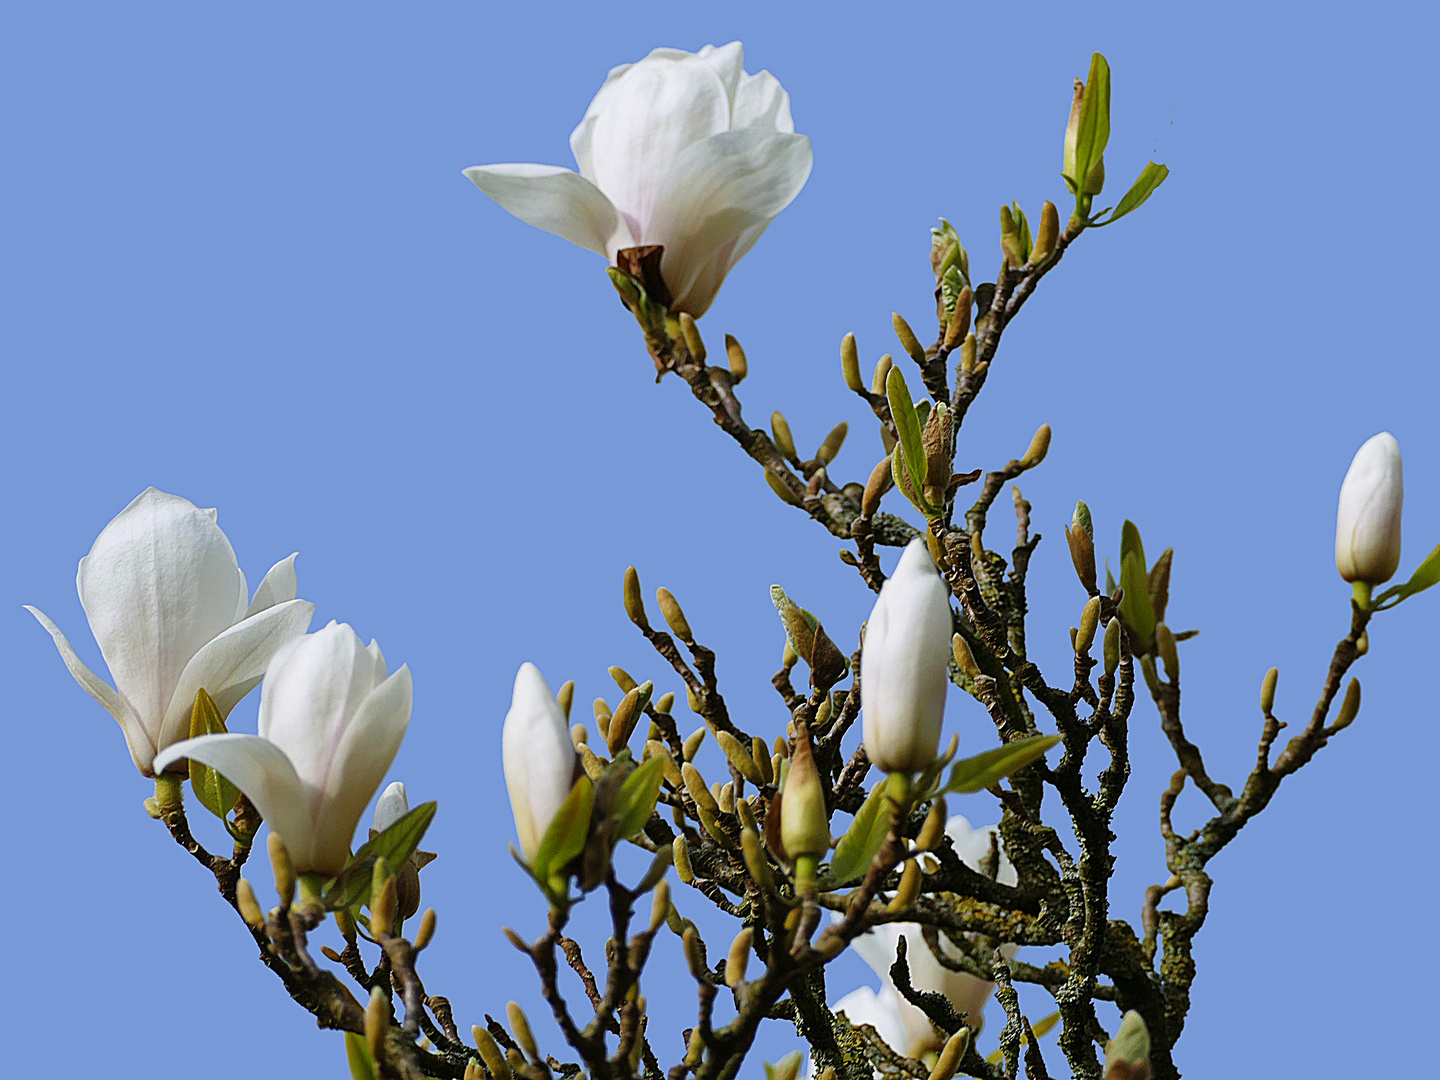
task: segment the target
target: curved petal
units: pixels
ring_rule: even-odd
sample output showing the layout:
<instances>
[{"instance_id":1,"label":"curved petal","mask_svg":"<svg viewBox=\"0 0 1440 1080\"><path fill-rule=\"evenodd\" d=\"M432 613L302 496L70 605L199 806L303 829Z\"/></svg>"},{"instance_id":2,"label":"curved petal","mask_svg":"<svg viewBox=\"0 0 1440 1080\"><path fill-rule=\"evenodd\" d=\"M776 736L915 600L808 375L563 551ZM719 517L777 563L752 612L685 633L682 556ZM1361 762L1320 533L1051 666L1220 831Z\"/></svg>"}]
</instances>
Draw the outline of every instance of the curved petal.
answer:
<instances>
[{"instance_id":1,"label":"curved petal","mask_svg":"<svg viewBox=\"0 0 1440 1080\"><path fill-rule=\"evenodd\" d=\"M411 715L413 691L409 667L403 665L363 701L333 748L333 764L328 772L313 829L316 868L329 873L339 873L348 857L356 826L400 748Z\"/></svg>"},{"instance_id":2,"label":"curved petal","mask_svg":"<svg viewBox=\"0 0 1440 1080\"><path fill-rule=\"evenodd\" d=\"M851 941L851 946L880 977L884 985L890 985L889 970L896 958L896 947L902 931L902 925L895 923L884 923L875 927Z\"/></svg>"},{"instance_id":3,"label":"curved petal","mask_svg":"<svg viewBox=\"0 0 1440 1080\"><path fill-rule=\"evenodd\" d=\"M603 105L597 113L589 148L593 181L629 223L638 243L649 243L642 235L662 196L667 174L674 161L688 148L728 129L731 105L723 83L708 62L692 57L681 60L641 61L608 87Z\"/></svg>"},{"instance_id":4,"label":"curved petal","mask_svg":"<svg viewBox=\"0 0 1440 1080\"><path fill-rule=\"evenodd\" d=\"M1005 885L1014 886L1019 882L1017 872L998 840L998 826L994 825L974 828L964 816L956 815L947 820L945 832L949 836L960 859L974 870L982 872L992 854L992 850L999 850L999 864L996 870L996 880Z\"/></svg>"},{"instance_id":5,"label":"curved petal","mask_svg":"<svg viewBox=\"0 0 1440 1080\"><path fill-rule=\"evenodd\" d=\"M230 733L204 736L179 742L165 749L156 759L157 768L162 769L186 759L194 759L220 772L252 801L270 828L285 840L297 872L304 873L317 868L311 854L312 840L308 810L301 782L292 764L281 749L269 741L254 735Z\"/></svg>"},{"instance_id":6,"label":"curved petal","mask_svg":"<svg viewBox=\"0 0 1440 1080\"><path fill-rule=\"evenodd\" d=\"M298 552L278 562L269 570L256 590L254 596L245 612L246 617L250 616L281 603L295 600L298 592L298 584L294 566Z\"/></svg>"},{"instance_id":7,"label":"curved petal","mask_svg":"<svg viewBox=\"0 0 1440 1080\"><path fill-rule=\"evenodd\" d=\"M574 778L576 754L565 716L544 678L534 664L524 663L518 670L512 693L512 705L505 718L502 731L503 768L520 846L527 859L533 860L548 827L570 791Z\"/></svg>"},{"instance_id":8,"label":"curved petal","mask_svg":"<svg viewBox=\"0 0 1440 1080\"><path fill-rule=\"evenodd\" d=\"M618 247L629 246L628 231L611 202L594 183L579 174L560 167L531 164L498 164L468 168L463 172L479 189L520 220L607 257Z\"/></svg>"},{"instance_id":9,"label":"curved petal","mask_svg":"<svg viewBox=\"0 0 1440 1080\"><path fill-rule=\"evenodd\" d=\"M236 609L232 623L237 623L245 617L248 609L248 599L250 595L246 576L238 564L236 569L239 581L239 586L237 592L237 602Z\"/></svg>"},{"instance_id":10,"label":"curved petal","mask_svg":"<svg viewBox=\"0 0 1440 1080\"><path fill-rule=\"evenodd\" d=\"M157 741L160 749L185 737L190 733L190 715L197 692L203 688L211 695L223 719L250 690L259 684L276 652L285 644L304 635L313 617L315 606L308 601L291 600L261 611L243 620L202 647L185 667L166 713Z\"/></svg>"},{"instance_id":11,"label":"curved petal","mask_svg":"<svg viewBox=\"0 0 1440 1080\"><path fill-rule=\"evenodd\" d=\"M201 647L233 624L243 586L234 551L212 516L184 499L149 488L135 499L104 529L79 567L77 586L84 609L117 688L152 733L157 732L184 667Z\"/></svg>"},{"instance_id":12,"label":"curved petal","mask_svg":"<svg viewBox=\"0 0 1440 1080\"><path fill-rule=\"evenodd\" d=\"M724 245L704 266L687 293L685 310L697 319L708 310L730 270L749 251L768 228L769 221L744 231L734 240Z\"/></svg>"},{"instance_id":13,"label":"curved petal","mask_svg":"<svg viewBox=\"0 0 1440 1080\"><path fill-rule=\"evenodd\" d=\"M743 69L744 60L742 44L738 39L721 46L709 45L704 46L694 55L711 67L724 85L727 95L732 102L736 99L737 88L745 76Z\"/></svg>"},{"instance_id":14,"label":"curved petal","mask_svg":"<svg viewBox=\"0 0 1440 1080\"><path fill-rule=\"evenodd\" d=\"M80 660L63 633L43 612L32 606L24 606L50 634L67 668L80 686L107 710L120 723L134 762L143 775L151 776L155 747L135 712L119 693L98 677Z\"/></svg>"},{"instance_id":15,"label":"curved petal","mask_svg":"<svg viewBox=\"0 0 1440 1080\"><path fill-rule=\"evenodd\" d=\"M314 801L316 812L334 762L336 749L350 721L375 687L375 661L349 625L332 622L316 633L308 635L277 654L266 671L259 713L258 733L282 747Z\"/></svg>"},{"instance_id":16,"label":"curved petal","mask_svg":"<svg viewBox=\"0 0 1440 1080\"><path fill-rule=\"evenodd\" d=\"M689 304L704 308L712 297L688 296L706 264L722 247L750 229L767 224L797 196L811 171L812 153L806 136L748 128L719 134L687 148L671 165L664 178L663 194L640 242L665 245L661 271L675 298L674 310L689 311Z\"/></svg>"},{"instance_id":17,"label":"curved petal","mask_svg":"<svg viewBox=\"0 0 1440 1080\"><path fill-rule=\"evenodd\" d=\"M372 819L372 828L377 832L383 832L410 811L404 782L396 781L388 785L377 802Z\"/></svg>"},{"instance_id":18,"label":"curved petal","mask_svg":"<svg viewBox=\"0 0 1440 1080\"><path fill-rule=\"evenodd\" d=\"M788 133L794 132L790 98L777 79L769 71L763 70L753 75L742 73L733 101L731 124L732 129L752 127Z\"/></svg>"}]
</instances>

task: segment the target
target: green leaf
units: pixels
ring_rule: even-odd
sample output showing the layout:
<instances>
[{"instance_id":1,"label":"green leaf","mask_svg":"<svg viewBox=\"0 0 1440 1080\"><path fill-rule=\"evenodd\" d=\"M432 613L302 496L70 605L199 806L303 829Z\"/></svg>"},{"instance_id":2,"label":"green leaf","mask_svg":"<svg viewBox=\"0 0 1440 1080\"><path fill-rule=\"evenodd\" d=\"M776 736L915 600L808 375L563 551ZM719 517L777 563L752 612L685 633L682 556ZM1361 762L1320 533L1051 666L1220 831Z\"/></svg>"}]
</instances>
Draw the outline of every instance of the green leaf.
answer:
<instances>
[{"instance_id":1,"label":"green leaf","mask_svg":"<svg viewBox=\"0 0 1440 1080\"><path fill-rule=\"evenodd\" d=\"M1156 617L1148 589L1149 584L1143 563L1143 555L1132 550L1123 555L1120 584L1125 592L1119 606L1120 613L1126 625L1136 638L1132 645L1137 653L1142 652L1153 638L1156 624Z\"/></svg>"},{"instance_id":2,"label":"green leaf","mask_svg":"<svg viewBox=\"0 0 1440 1080\"><path fill-rule=\"evenodd\" d=\"M1121 548L1122 572L1123 570L1123 561L1128 554L1132 553L1136 554L1139 560L1141 570L1146 571L1148 567L1140 533L1137 526L1127 518L1122 525Z\"/></svg>"},{"instance_id":3,"label":"green leaf","mask_svg":"<svg viewBox=\"0 0 1440 1080\"><path fill-rule=\"evenodd\" d=\"M189 774L193 790L199 802L211 813L224 820L239 798L240 791L219 772L192 758L189 762ZM195 738L203 735L227 733L226 726L211 696L202 688L197 692L191 715L190 737Z\"/></svg>"},{"instance_id":4,"label":"green leaf","mask_svg":"<svg viewBox=\"0 0 1440 1080\"><path fill-rule=\"evenodd\" d=\"M1108 63L1101 53L1092 54L1092 61L1085 87L1076 143L1076 182L1084 184L1103 155L1107 145L1110 132L1110 71Z\"/></svg>"},{"instance_id":5,"label":"green leaf","mask_svg":"<svg viewBox=\"0 0 1440 1080\"><path fill-rule=\"evenodd\" d=\"M1393 598L1393 602L1385 606L1390 606L1440 583L1440 545L1437 545L1421 563L1405 583L1393 587L1380 594L1376 599L1377 604Z\"/></svg>"},{"instance_id":6,"label":"green leaf","mask_svg":"<svg viewBox=\"0 0 1440 1080\"><path fill-rule=\"evenodd\" d=\"M619 789L611 815L615 822L615 839L629 839L639 833L649 820L657 801L663 773L663 759L657 755L641 763L627 778Z\"/></svg>"},{"instance_id":7,"label":"green leaf","mask_svg":"<svg viewBox=\"0 0 1440 1080\"><path fill-rule=\"evenodd\" d=\"M921 492L926 478L927 463L923 447L921 428L914 403L905 380L898 367L892 367L886 381L886 393L905 464L917 493Z\"/></svg>"},{"instance_id":8,"label":"green leaf","mask_svg":"<svg viewBox=\"0 0 1440 1080\"><path fill-rule=\"evenodd\" d=\"M957 762L952 769L948 783L939 794L964 794L984 790L1039 758L1050 748L1060 742L1060 735L1042 736L1037 735L1022 738Z\"/></svg>"},{"instance_id":9,"label":"green leaf","mask_svg":"<svg viewBox=\"0 0 1440 1080\"><path fill-rule=\"evenodd\" d=\"M374 862L383 856L392 871L397 872L410 861L435 815L438 803L431 801L414 807L385 830L369 840L352 856L342 871L327 888L323 900L327 909L357 911L368 902L371 893Z\"/></svg>"},{"instance_id":10,"label":"green leaf","mask_svg":"<svg viewBox=\"0 0 1440 1080\"><path fill-rule=\"evenodd\" d=\"M888 836L890 824L890 800L885 796L890 783L887 776L877 783L855 815L850 826L838 842L828 876L828 887L838 887L862 876Z\"/></svg>"},{"instance_id":11,"label":"green leaf","mask_svg":"<svg viewBox=\"0 0 1440 1080\"><path fill-rule=\"evenodd\" d=\"M1111 215L1103 224L1111 224L1137 209L1147 200L1168 176L1170 170L1165 166L1150 161L1116 207Z\"/></svg>"},{"instance_id":12,"label":"green leaf","mask_svg":"<svg viewBox=\"0 0 1440 1080\"><path fill-rule=\"evenodd\" d=\"M589 777L582 773L573 786L547 830L532 864L532 870L539 881L548 881L583 850L587 836L594 802L594 786Z\"/></svg>"},{"instance_id":13,"label":"green leaf","mask_svg":"<svg viewBox=\"0 0 1440 1080\"><path fill-rule=\"evenodd\" d=\"M345 1032L345 1045L350 1074L353 1080L378 1080L378 1073L367 1042L364 1036L351 1032Z\"/></svg>"}]
</instances>

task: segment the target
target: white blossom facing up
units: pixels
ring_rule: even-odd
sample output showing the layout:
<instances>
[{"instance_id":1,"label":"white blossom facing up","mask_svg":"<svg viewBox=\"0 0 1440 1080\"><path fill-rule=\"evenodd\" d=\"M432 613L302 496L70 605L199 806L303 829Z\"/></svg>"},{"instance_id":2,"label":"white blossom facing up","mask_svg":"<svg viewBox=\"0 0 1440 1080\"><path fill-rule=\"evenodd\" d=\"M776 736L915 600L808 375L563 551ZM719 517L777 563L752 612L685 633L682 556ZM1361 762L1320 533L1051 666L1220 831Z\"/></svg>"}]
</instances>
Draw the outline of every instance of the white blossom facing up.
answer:
<instances>
[{"instance_id":1,"label":"white blossom facing up","mask_svg":"<svg viewBox=\"0 0 1440 1080\"><path fill-rule=\"evenodd\" d=\"M293 554L271 568L251 598L230 542L216 522L216 513L150 487L136 497L102 532L78 567L77 588L83 609L115 685L106 684L81 661L60 629L36 607L26 607L51 635L70 673L121 725L135 765L146 776L154 775L156 754L189 734L191 709L199 689L208 691L223 718L258 683L278 649L307 632L315 605L298 599Z\"/></svg>"},{"instance_id":2,"label":"white blossom facing up","mask_svg":"<svg viewBox=\"0 0 1440 1080\"><path fill-rule=\"evenodd\" d=\"M945 708L952 633L950 591L936 570L924 541L917 538L906 547L893 574L883 585L866 626L861 659L861 688L864 744L871 763L884 772L916 772L930 765L937 753Z\"/></svg>"},{"instance_id":3,"label":"white blossom facing up","mask_svg":"<svg viewBox=\"0 0 1440 1080\"><path fill-rule=\"evenodd\" d=\"M1402 461L1397 441L1389 432L1382 432L1367 440L1357 452L1342 484L1337 515L1336 562L1340 575L1347 581L1379 585L1390 579L1398 568L1401 552L1401 527L1403 496Z\"/></svg>"},{"instance_id":4,"label":"white blossom facing up","mask_svg":"<svg viewBox=\"0 0 1440 1080\"><path fill-rule=\"evenodd\" d=\"M349 857L355 828L399 749L411 715L412 680L406 665L390 676L377 642L364 645L349 625L332 622L323 629L286 645L273 659L262 685L258 735L226 734L210 735L175 743L156 760L161 767L191 757L220 772L250 798L272 830L284 839L297 873L338 874Z\"/></svg>"},{"instance_id":5,"label":"white blossom facing up","mask_svg":"<svg viewBox=\"0 0 1440 1080\"><path fill-rule=\"evenodd\" d=\"M872 1019L858 1020L850 1013L851 1022L874 1023L880 1034L895 1051L913 1057L942 1048L944 1041L923 1011L905 1001L895 989L888 972L896 957L896 945L901 936L907 938L907 961L914 989L944 994L957 1012L967 1013L967 1024L978 1032L983 1022L983 1011L995 984L966 973L949 970L938 961L925 942L918 923L886 923L855 939L852 946L880 976L881 988L867 997L850 994L833 1008L839 1009L850 1003L884 1017L884 1025ZM999 883L1013 886L1019 881L1015 869L999 845L996 825L975 829L963 816L950 817L945 829L962 861L979 872L994 872ZM1013 957L1015 946L1005 945L1002 951ZM950 952L952 948L941 939L942 947ZM992 857L998 853L998 864Z\"/></svg>"},{"instance_id":6,"label":"white blossom facing up","mask_svg":"<svg viewBox=\"0 0 1440 1080\"><path fill-rule=\"evenodd\" d=\"M503 768L520 845L526 859L533 862L548 828L567 797L576 778L578 759L563 710L537 667L527 662L520 667L514 683L511 707L505 719L502 734Z\"/></svg>"},{"instance_id":7,"label":"white blossom facing up","mask_svg":"<svg viewBox=\"0 0 1440 1080\"><path fill-rule=\"evenodd\" d=\"M803 187L813 163L808 137L795 134L788 94L769 72L745 73L742 44L736 41L723 46L706 46L697 53L659 48L640 61L612 69L569 141L579 171L538 164L502 164L472 167L464 171L477 187L520 219L607 257L614 265L622 248L663 245L661 273L672 297L671 310L699 317L709 308L726 275Z\"/></svg>"}]
</instances>

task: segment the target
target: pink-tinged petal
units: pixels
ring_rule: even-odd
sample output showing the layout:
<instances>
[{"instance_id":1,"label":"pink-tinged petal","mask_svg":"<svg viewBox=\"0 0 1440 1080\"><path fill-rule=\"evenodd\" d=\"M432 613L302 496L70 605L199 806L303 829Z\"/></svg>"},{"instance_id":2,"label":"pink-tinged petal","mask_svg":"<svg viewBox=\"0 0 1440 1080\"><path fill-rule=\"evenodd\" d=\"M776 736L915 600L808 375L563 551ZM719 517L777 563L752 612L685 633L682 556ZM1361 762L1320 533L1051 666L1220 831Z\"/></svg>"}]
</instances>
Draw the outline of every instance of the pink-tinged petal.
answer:
<instances>
[{"instance_id":1,"label":"pink-tinged petal","mask_svg":"<svg viewBox=\"0 0 1440 1080\"><path fill-rule=\"evenodd\" d=\"M157 739L160 749L189 735L191 711L198 691L204 688L213 699L222 718L227 716L239 701L259 684L268 666L281 647L305 634L313 617L314 605L307 601L291 600L263 610L222 633L200 649L184 669Z\"/></svg>"},{"instance_id":2,"label":"pink-tinged petal","mask_svg":"<svg viewBox=\"0 0 1440 1080\"><path fill-rule=\"evenodd\" d=\"M103 530L90 552L80 563L77 586L86 615L118 689L153 734L157 732L184 667L202 646L233 624L243 586L234 552L212 516L186 500L151 488L142 493Z\"/></svg>"},{"instance_id":3,"label":"pink-tinged petal","mask_svg":"<svg viewBox=\"0 0 1440 1080\"><path fill-rule=\"evenodd\" d=\"M671 166L686 149L728 129L731 106L723 82L708 63L693 57L682 60L641 61L610 86L590 137L591 172L598 187L628 222L639 243L655 242L644 238Z\"/></svg>"},{"instance_id":4,"label":"pink-tinged petal","mask_svg":"<svg viewBox=\"0 0 1440 1080\"><path fill-rule=\"evenodd\" d=\"M246 617L281 603L295 600L298 592L298 584L294 564L299 553L293 553L288 557L281 560L272 567L263 578L245 612Z\"/></svg>"},{"instance_id":5,"label":"pink-tinged petal","mask_svg":"<svg viewBox=\"0 0 1440 1080\"><path fill-rule=\"evenodd\" d=\"M531 164L498 164L468 168L463 172L478 188L519 219L609 258L617 248L630 245L629 230L610 201L594 183L579 174L560 167Z\"/></svg>"},{"instance_id":6,"label":"pink-tinged petal","mask_svg":"<svg viewBox=\"0 0 1440 1080\"><path fill-rule=\"evenodd\" d=\"M24 606L50 634L67 668L80 686L108 711L120 724L135 764L144 776L153 776L152 763L155 753L154 744L134 710L122 696L92 672L79 658L63 633L45 614L34 606Z\"/></svg>"},{"instance_id":7,"label":"pink-tinged petal","mask_svg":"<svg viewBox=\"0 0 1440 1080\"><path fill-rule=\"evenodd\" d=\"M272 830L284 839L297 872L325 871L326 867L318 864L313 853L313 836L307 798L301 780L283 751L273 743L254 735L230 733L204 736L179 742L165 749L156 759L157 769L163 769L188 759L196 760L218 771L247 796Z\"/></svg>"},{"instance_id":8,"label":"pink-tinged petal","mask_svg":"<svg viewBox=\"0 0 1440 1080\"><path fill-rule=\"evenodd\" d=\"M731 122L732 129L752 127L788 133L795 132L789 95L770 72L762 71L754 75L742 74L734 99Z\"/></svg>"},{"instance_id":9,"label":"pink-tinged petal","mask_svg":"<svg viewBox=\"0 0 1440 1080\"><path fill-rule=\"evenodd\" d=\"M702 295L692 289L708 263L727 243L737 242L747 230L765 226L791 202L804 185L813 164L809 140L805 136L750 128L723 132L687 148L671 164L663 179L663 192L641 242L665 245L661 271L675 299L674 309L694 313L707 309L714 294Z\"/></svg>"},{"instance_id":10,"label":"pink-tinged petal","mask_svg":"<svg viewBox=\"0 0 1440 1080\"><path fill-rule=\"evenodd\" d=\"M362 702L337 742L314 829L315 855L326 872L337 873L350 853L350 845L361 817L399 750L411 716L413 693L411 672L403 665Z\"/></svg>"}]
</instances>

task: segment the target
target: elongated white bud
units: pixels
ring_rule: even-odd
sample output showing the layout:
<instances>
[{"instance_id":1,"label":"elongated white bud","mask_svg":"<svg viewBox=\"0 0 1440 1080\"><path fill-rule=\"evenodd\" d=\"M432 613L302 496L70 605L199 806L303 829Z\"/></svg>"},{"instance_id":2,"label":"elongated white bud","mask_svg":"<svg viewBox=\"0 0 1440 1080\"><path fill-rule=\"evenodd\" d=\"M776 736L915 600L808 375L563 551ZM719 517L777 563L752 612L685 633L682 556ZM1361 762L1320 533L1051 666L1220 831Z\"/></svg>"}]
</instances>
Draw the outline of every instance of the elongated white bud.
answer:
<instances>
[{"instance_id":1,"label":"elongated white bud","mask_svg":"<svg viewBox=\"0 0 1440 1080\"><path fill-rule=\"evenodd\" d=\"M1382 584L1394 575L1400 561L1403 490L1401 453L1395 438L1387 431L1368 439L1356 454L1342 484L1337 517L1336 562L1340 574L1347 582L1363 582L1373 586Z\"/></svg>"}]
</instances>

